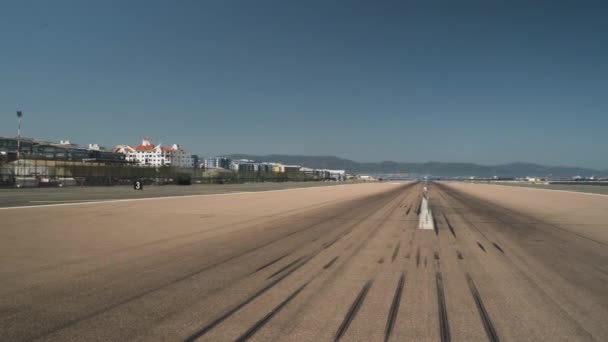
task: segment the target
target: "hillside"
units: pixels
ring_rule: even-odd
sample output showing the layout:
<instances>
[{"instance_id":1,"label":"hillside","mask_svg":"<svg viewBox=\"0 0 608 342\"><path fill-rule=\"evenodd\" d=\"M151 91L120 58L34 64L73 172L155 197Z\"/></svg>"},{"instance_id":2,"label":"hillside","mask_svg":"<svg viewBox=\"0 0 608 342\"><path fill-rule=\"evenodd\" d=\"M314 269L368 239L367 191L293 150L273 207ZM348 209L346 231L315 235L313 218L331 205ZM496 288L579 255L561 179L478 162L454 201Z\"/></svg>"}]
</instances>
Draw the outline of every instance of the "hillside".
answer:
<instances>
[{"instance_id":1,"label":"hillside","mask_svg":"<svg viewBox=\"0 0 608 342\"><path fill-rule=\"evenodd\" d=\"M358 162L333 156L270 155L260 156L244 154L233 154L228 157L235 159L249 159L257 161L274 162L280 162L286 164L295 164L313 168L344 169L352 173L404 173L439 176L465 176L488 177L496 176L509 177L541 176L566 177L572 177L577 175L603 177L608 175L608 170L596 170L584 168L563 166L546 166L537 164L521 162L490 166L471 163L449 163L439 162L411 163L388 161L375 163L367 162Z\"/></svg>"}]
</instances>

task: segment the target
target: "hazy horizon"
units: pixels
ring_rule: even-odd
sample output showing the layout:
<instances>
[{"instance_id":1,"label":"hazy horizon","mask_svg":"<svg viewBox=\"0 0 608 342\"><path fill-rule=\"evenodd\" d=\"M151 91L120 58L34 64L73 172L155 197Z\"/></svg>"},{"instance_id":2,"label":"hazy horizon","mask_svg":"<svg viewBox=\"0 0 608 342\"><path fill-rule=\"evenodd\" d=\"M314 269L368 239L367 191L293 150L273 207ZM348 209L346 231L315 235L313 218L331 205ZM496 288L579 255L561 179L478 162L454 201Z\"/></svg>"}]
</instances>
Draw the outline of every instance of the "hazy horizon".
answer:
<instances>
[{"instance_id":1,"label":"hazy horizon","mask_svg":"<svg viewBox=\"0 0 608 342\"><path fill-rule=\"evenodd\" d=\"M67 139L80 144L97 143L110 147L116 144L138 144L145 135L165 145L179 143L196 155L209 156L234 153L260 155L278 154L335 156L360 162L459 162L492 165L520 162L608 170L608 159L603 149L608 143L608 102L608 47L607 3L596 1L556 1L492 3L480 1L438 2L290 1L220 1L171 3L159 1L31 2L8 1L0 15L0 35L3 52L0 57L0 136L16 136L16 109L24 112L22 136L54 141Z\"/></svg>"}]
</instances>

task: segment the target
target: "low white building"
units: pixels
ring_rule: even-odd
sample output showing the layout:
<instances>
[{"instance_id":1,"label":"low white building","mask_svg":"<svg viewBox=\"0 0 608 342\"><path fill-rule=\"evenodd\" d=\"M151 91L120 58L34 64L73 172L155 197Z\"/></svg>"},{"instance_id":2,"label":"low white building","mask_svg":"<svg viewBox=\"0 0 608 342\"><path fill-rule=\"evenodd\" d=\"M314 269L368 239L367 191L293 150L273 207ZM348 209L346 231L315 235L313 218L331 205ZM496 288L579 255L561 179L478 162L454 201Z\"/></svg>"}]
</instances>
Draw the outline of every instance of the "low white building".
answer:
<instances>
[{"instance_id":1,"label":"low white building","mask_svg":"<svg viewBox=\"0 0 608 342\"><path fill-rule=\"evenodd\" d=\"M204 168L209 169L230 169L231 159L224 157L214 157L212 158L205 158L203 162L203 164Z\"/></svg>"},{"instance_id":2,"label":"low white building","mask_svg":"<svg viewBox=\"0 0 608 342\"><path fill-rule=\"evenodd\" d=\"M303 173L324 179L329 179L333 180L342 181L346 180L346 174L345 170L339 170L319 169L315 169L304 167L302 167L298 170Z\"/></svg>"},{"instance_id":3,"label":"low white building","mask_svg":"<svg viewBox=\"0 0 608 342\"><path fill-rule=\"evenodd\" d=\"M119 145L114 148L114 152L125 153L127 161L135 162L139 165L155 167L164 166L171 166L183 168L190 168L194 167L193 162L193 157L178 145L174 144L170 147L162 147L161 144L155 146L151 143L151 139L143 139L142 144L135 147L132 147L128 145Z\"/></svg>"}]
</instances>

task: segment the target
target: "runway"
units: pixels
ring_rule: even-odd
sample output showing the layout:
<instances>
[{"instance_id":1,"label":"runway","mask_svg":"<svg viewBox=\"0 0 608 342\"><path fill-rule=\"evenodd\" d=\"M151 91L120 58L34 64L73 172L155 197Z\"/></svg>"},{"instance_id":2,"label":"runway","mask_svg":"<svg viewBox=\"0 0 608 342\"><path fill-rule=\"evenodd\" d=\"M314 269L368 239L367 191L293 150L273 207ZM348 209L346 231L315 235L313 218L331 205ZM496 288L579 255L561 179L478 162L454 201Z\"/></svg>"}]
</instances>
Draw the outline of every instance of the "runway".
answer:
<instances>
[{"instance_id":1,"label":"runway","mask_svg":"<svg viewBox=\"0 0 608 342\"><path fill-rule=\"evenodd\" d=\"M8 209L0 211L0 340L5 341L493 341L608 341L608 198L477 184L443 183L376 183L280 191L162 199L151 201L111 202L82 205ZM427 196L436 229L418 230L421 197Z\"/></svg>"}]
</instances>

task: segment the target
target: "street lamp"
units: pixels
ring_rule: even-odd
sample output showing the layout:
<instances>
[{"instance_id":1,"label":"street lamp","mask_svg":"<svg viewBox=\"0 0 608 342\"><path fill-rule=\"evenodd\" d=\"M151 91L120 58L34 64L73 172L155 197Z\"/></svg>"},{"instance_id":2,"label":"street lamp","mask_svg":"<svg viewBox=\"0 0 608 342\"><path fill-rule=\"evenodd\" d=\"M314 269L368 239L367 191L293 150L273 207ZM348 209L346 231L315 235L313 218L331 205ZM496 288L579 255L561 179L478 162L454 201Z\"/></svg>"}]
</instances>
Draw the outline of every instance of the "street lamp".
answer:
<instances>
[{"instance_id":1,"label":"street lamp","mask_svg":"<svg viewBox=\"0 0 608 342\"><path fill-rule=\"evenodd\" d=\"M22 115L23 117L22 111L17 111L18 128L17 151L17 159L21 158L20 157L20 149L21 131L21 125Z\"/></svg>"}]
</instances>

